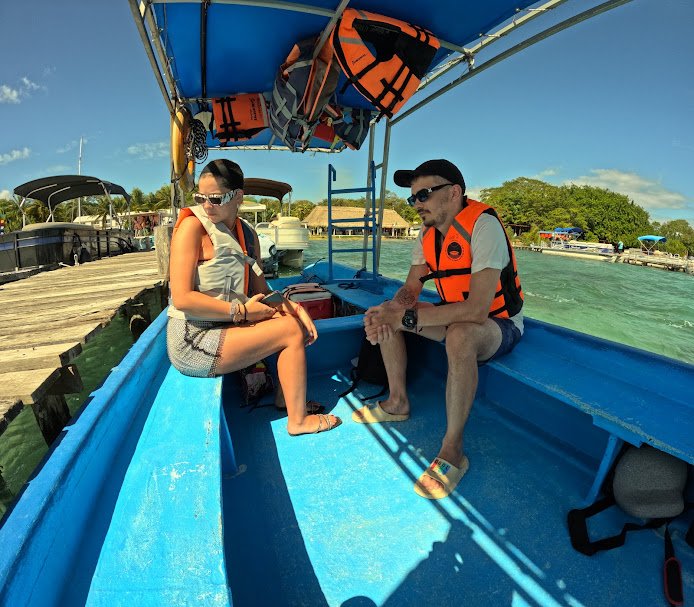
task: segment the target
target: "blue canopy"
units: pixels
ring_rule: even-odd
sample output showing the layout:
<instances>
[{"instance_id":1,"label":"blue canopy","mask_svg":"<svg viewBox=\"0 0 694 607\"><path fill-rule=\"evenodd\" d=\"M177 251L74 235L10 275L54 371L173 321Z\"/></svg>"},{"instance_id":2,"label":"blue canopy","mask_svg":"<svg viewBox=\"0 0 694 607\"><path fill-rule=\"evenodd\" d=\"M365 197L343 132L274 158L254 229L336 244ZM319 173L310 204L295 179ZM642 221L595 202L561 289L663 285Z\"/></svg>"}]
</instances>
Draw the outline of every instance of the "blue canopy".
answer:
<instances>
[{"instance_id":1,"label":"blue canopy","mask_svg":"<svg viewBox=\"0 0 694 607\"><path fill-rule=\"evenodd\" d=\"M276 1L259 3L242 1L205 3L199 0L168 2L164 0L153 0L153 10L144 17L149 32L155 31L154 52L162 48L165 58L158 54L158 70L163 74L169 73L173 81L167 83L169 99L184 101L194 115L204 109L210 99L238 93L270 93L278 70L295 43L306 38L323 34L338 10L342 11L348 2L335 0ZM405 21L429 29L442 43L430 66L430 71L451 55L513 17L521 10L536 4L538 0L489 0L482 2L461 2L457 0L439 0L433 3L425 0L361 0L357 8ZM346 79L343 74L337 88L337 102L345 107L374 109L372 105L350 84L343 89ZM230 142L227 147L270 145L272 133L267 129L253 139L236 143ZM314 137L309 148L329 150L340 149ZM207 147L219 147L219 142L208 134Z\"/></svg>"},{"instance_id":2,"label":"blue canopy","mask_svg":"<svg viewBox=\"0 0 694 607\"><path fill-rule=\"evenodd\" d=\"M559 233L579 234L583 233L583 229L576 227L558 227L554 229L554 232Z\"/></svg>"},{"instance_id":3,"label":"blue canopy","mask_svg":"<svg viewBox=\"0 0 694 607\"><path fill-rule=\"evenodd\" d=\"M638 239L640 241L664 242L666 242L666 237L661 236L649 235L645 235L643 236L639 236Z\"/></svg>"}]
</instances>

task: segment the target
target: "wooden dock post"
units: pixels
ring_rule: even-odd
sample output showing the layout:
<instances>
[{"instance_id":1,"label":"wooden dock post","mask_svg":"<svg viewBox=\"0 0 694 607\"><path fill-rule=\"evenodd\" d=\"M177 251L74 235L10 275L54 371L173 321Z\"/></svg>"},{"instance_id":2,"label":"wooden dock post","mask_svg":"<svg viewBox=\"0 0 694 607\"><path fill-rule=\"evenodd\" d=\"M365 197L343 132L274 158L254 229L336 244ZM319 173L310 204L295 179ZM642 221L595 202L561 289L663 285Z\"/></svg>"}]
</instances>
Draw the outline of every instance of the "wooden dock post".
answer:
<instances>
[{"instance_id":1,"label":"wooden dock post","mask_svg":"<svg viewBox=\"0 0 694 607\"><path fill-rule=\"evenodd\" d=\"M169 267L170 245L173 230L173 226L158 226L154 228L154 238L159 274L164 280L169 281Z\"/></svg>"}]
</instances>

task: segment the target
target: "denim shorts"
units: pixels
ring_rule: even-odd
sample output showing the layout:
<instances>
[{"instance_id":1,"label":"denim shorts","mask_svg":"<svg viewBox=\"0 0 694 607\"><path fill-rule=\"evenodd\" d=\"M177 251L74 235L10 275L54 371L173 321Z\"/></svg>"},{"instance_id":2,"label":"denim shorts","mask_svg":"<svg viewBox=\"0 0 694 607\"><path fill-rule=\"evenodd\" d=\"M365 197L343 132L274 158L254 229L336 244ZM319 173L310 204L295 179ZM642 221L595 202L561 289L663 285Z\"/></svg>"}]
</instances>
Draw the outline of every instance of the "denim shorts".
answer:
<instances>
[{"instance_id":1,"label":"denim shorts","mask_svg":"<svg viewBox=\"0 0 694 607\"><path fill-rule=\"evenodd\" d=\"M522 335L520 331L509 318L502 318L492 317L491 320L497 323L501 331L501 342L496 352L489 358L483 361L478 361L478 365L481 365L511 352L520 339Z\"/></svg>"}]
</instances>

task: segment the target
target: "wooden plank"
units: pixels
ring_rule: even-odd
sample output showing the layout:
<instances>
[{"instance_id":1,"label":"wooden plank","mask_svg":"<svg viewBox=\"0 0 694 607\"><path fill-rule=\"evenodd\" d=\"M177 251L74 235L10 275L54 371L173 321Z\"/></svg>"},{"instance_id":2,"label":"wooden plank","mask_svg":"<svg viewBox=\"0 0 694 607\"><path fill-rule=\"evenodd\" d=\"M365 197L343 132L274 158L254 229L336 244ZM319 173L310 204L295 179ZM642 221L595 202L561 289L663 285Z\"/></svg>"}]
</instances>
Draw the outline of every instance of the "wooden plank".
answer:
<instances>
[{"instance_id":1,"label":"wooden plank","mask_svg":"<svg viewBox=\"0 0 694 607\"><path fill-rule=\"evenodd\" d=\"M75 305L65 306L48 307L25 308L22 314L17 313L4 315L0 321L0 337L7 333L15 333L18 327L28 331L30 327L43 325L52 328L54 323L72 320L71 324L80 324L96 315L107 314L110 319L120 307L130 304L143 290L134 293L122 294L113 298L107 299L102 298L107 294L87 300L82 300Z\"/></svg>"},{"instance_id":2,"label":"wooden plank","mask_svg":"<svg viewBox=\"0 0 694 607\"><path fill-rule=\"evenodd\" d=\"M19 399L11 398L0 398L0 434L3 433L11 421L23 410L24 406L23 402Z\"/></svg>"},{"instance_id":3,"label":"wooden plank","mask_svg":"<svg viewBox=\"0 0 694 607\"><path fill-rule=\"evenodd\" d=\"M92 296L96 293L111 293L119 291L136 291L146 286L153 286L161 282L151 277L132 277L128 279L104 281L101 285L93 282L82 285L63 285L50 287L46 286L35 291L19 292L10 292L5 290L0 293L0 305L5 305L10 308L16 308L20 305L28 302L57 300L57 298L69 298L76 299L82 297Z\"/></svg>"},{"instance_id":4,"label":"wooden plank","mask_svg":"<svg viewBox=\"0 0 694 607\"><path fill-rule=\"evenodd\" d=\"M58 367L41 369L2 374L2 381L0 381L0 400L13 399L19 399L25 404L32 404L39 401L42 397L46 395L53 384L61 375L61 371Z\"/></svg>"},{"instance_id":5,"label":"wooden plank","mask_svg":"<svg viewBox=\"0 0 694 607\"><path fill-rule=\"evenodd\" d=\"M0 351L0 373L3 374L11 372L63 366L71 362L82 350L82 344L78 341L71 342Z\"/></svg>"},{"instance_id":6,"label":"wooden plank","mask_svg":"<svg viewBox=\"0 0 694 607\"><path fill-rule=\"evenodd\" d=\"M42 331L35 331L19 334L21 335L9 335L0 339L0 350L6 350L45 345L56 344L74 340L85 342L89 340L103 328L107 324L106 320L96 320L63 328L56 331L47 331L45 327Z\"/></svg>"}]
</instances>

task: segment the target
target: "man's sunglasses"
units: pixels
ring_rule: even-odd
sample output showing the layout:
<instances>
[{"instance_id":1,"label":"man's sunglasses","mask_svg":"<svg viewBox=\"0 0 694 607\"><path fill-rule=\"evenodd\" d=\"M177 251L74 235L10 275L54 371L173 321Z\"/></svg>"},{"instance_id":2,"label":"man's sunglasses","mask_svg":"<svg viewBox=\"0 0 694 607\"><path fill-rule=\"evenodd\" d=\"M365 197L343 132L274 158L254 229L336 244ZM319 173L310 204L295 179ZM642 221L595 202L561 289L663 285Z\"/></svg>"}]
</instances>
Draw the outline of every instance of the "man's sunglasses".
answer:
<instances>
[{"instance_id":1,"label":"man's sunglasses","mask_svg":"<svg viewBox=\"0 0 694 607\"><path fill-rule=\"evenodd\" d=\"M234 198L238 191L239 190L232 190L222 194L214 194L206 195L199 193L194 193L193 198L196 203L201 205L206 202L212 205L224 205L230 202Z\"/></svg>"},{"instance_id":2,"label":"man's sunglasses","mask_svg":"<svg viewBox=\"0 0 694 607\"><path fill-rule=\"evenodd\" d=\"M414 206L418 200L420 202L425 202L433 192L437 191L447 186L451 186L455 184L450 183L442 184L428 188L424 188L407 198L407 202L412 206Z\"/></svg>"}]
</instances>

